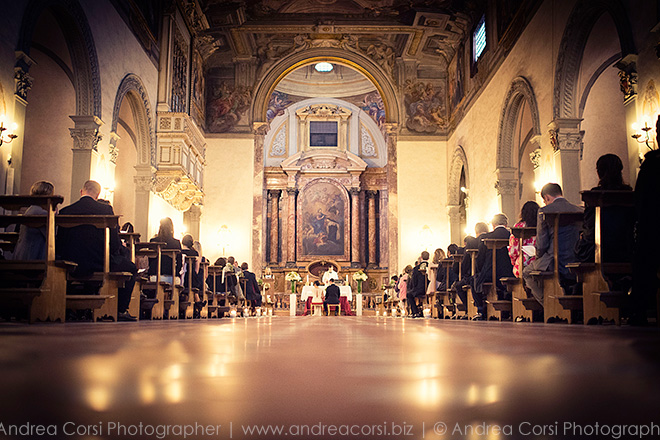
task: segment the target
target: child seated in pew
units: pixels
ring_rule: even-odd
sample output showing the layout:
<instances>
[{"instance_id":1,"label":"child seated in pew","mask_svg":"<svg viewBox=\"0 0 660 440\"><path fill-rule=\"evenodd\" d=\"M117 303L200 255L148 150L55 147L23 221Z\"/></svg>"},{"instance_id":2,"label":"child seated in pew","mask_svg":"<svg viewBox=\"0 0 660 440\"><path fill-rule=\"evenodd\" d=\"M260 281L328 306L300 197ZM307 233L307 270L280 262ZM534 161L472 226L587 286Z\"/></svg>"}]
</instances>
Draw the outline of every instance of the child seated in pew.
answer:
<instances>
[{"instance_id":1,"label":"child seated in pew","mask_svg":"<svg viewBox=\"0 0 660 440\"><path fill-rule=\"evenodd\" d=\"M188 260L186 259L183 266L183 273L184 277L183 284L186 290L190 284L194 289L198 289L203 295L203 287L198 276L200 270L201 258L196 258L193 266L188 268ZM199 257L199 253L193 248L194 242L193 237L189 234L185 234L181 241L183 255L191 257ZM206 305L206 300L202 301L200 297L200 293L194 293L195 307L195 311L197 315L200 309ZM185 294L188 293L184 290Z\"/></svg>"},{"instance_id":2,"label":"child seated in pew","mask_svg":"<svg viewBox=\"0 0 660 440\"><path fill-rule=\"evenodd\" d=\"M11 257L15 260L46 260L46 240L47 234L46 227L36 228L21 225L19 229L19 237ZM54 191L54 185L48 181L42 180L34 183L31 188L30 195L34 196L41 195L53 195ZM47 215L46 210L41 207L33 205L27 208L23 215Z\"/></svg>"}]
</instances>

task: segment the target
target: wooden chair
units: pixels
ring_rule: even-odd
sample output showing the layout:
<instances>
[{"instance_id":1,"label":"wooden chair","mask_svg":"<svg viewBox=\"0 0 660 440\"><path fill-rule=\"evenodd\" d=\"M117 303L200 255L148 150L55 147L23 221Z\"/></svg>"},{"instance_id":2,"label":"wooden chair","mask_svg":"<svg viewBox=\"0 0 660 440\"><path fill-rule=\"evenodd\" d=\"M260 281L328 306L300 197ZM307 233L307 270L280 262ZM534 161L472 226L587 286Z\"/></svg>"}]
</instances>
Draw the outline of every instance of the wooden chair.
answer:
<instances>
[{"instance_id":1,"label":"wooden chair","mask_svg":"<svg viewBox=\"0 0 660 440\"><path fill-rule=\"evenodd\" d=\"M553 234L554 266L552 271L543 272L539 271L531 272L532 276L542 277L543 281L544 302L543 306L544 312L544 321L547 322L551 318L569 323L573 322L575 314L570 312L582 307L582 297L575 295L566 296L560 284L559 273L558 244L558 234L560 226L566 226L572 224L577 224L581 225L583 221L583 213L579 212L561 212L557 213L543 213L543 219L553 225L554 236Z\"/></svg>"},{"instance_id":2,"label":"wooden chair","mask_svg":"<svg viewBox=\"0 0 660 440\"><path fill-rule=\"evenodd\" d=\"M534 297L529 295L524 287L522 276L522 271L524 267L523 241L536 236L536 227L513 227L511 230L512 235L518 239L519 267L519 277L511 278L501 278L500 280L507 288L511 292L512 298L512 319L524 322L533 322L533 310L542 310L542 307Z\"/></svg>"},{"instance_id":3,"label":"wooden chair","mask_svg":"<svg viewBox=\"0 0 660 440\"><path fill-rule=\"evenodd\" d=\"M200 293L198 288L193 287L193 277L195 273L195 269L197 264L198 256L191 256L185 255L184 258L185 271L186 277L184 290L180 298L180 318L188 319L192 319L194 315L196 301L195 297L196 293L201 298Z\"/></svg>"},{"instance_id":4,"label":"wooden chair","mask_svg":"<svg viewBox=\"0 0 660 440\"><path fill-rule=\"evenodd\" d=\"M212 292L209 298L209 302L213 304L209 309L209 313L215 312L215 317L222 318L227 313L229 313L230 309L226 296L226 293L219 293L219 282L218 278L222 276L223 267L213 265L209 265L207 269L210 278L212 276L212 287L211 285Z\"/></svg>"},{"instance_id":5,"label":"wooden chair","mask_svg":"<svg viewBox=\"0 0 660 440\"><path fill-rule=\"evenodd\" d=\"M470 318L474 317L478 312L478 311L474 303L474 299L472 293L472 285L468 285L463 288L466 290L467 308L467 317ZM478 253L478 249L466 249L466 253L471 260L471 278L474 280L476 273L476 257Z\"/></svg>"},{"instance_id":6,"label":"wooden chair","mask_svg":"<svg viewBox=\"0 0 660 440\"><path fill-rule=\"evenodd\" d=\"M619 310L625 298L627 292L613 291L607 281L610 277L632 276L632 266L629 258L624 255L608 255L608 262L604 262L602 249L604 243L614 234L627 234L629 241L633 239L632 235L634 224L634 191L583 191L581 195L586 207L595 207L595 263L571 263L566 266L577 275L578 282L582 283L583 294L581 307L583 311L585 324L609 321L619 325L620 321ZM629 209L628 226L627 230L603 231L602 223L603 211L610 208L619 209Z\"/></svg>"},{"instance_id":7,"label":"wooden chair","mask_svg":"<svg viewBox=\"0 0 660 440\"><path fill-rule=\"evenodd\" d=\"M177 283L177 275L179 275L176 269L177 267L177 259L181 252L179 249L161 249L161 254L170 257L172 262L172 282L165 282L165 292L166 294L164 308L165 306L165 312L164 317L171 319L178 319L181 311L180 300L180 295L184 288L181 284ZM184 308L190 306L190 303L184 301Z\"/></svg>"},{"instance_id":8,"label":"wooden chair","mask_svg":"<svg viewBox=\"0 0 660 440\"><path fill-rule=\"evenodd\" d=\"M445 273L445 290L437 291L437 297L434 296L432 304L436 305L432 310L436 318L449 318L455 315L456 312L455 303L451 298L449 282L451 271L454 264L454 260L452 257L441 260L438 270L443 270ZM441 315L440 310L442 310L442 317Z\"/></svg>"},{"instance_id":9,"label":"wooden chair","mask_svg":"<svg viewBox=\"0 0 660 440\"><path fill-rule=\"evenodd\" d=\"M331 311L334 309L336 309L337 316L341 316L341 307L340 303L336 303L338 304L327 304L328 310L328 316L330 316ZM311 304L314 306L314 303Z\"/></svg>"},{"instance_id":10,"label":"wooden chair","mask_svg":"<svg viewBox=\"0 0 660 440\"><path fill-rule=\"evenodd\" d=\"M57 205L63 202L63 197L58 195L46 196L25 196L3 195L0 199L0 207L8 211L15 211L34 205L44 208L48 214L40 216L30 216L15 214L0 215L0 227L6 228L11 225L24 225L34 227L46 227L46 260L30 261L22 261L4 260L0 261L0 276L3 280L3 284L0 288L0 304L5 311L15 308L27 310L27 318L30 323L38 321L64 322L66 307L66 274L76 266L72 263L55 261L55 213ZM12 248L18 238L18 232L4 232L2 237L3 247Z\"/></svg>"},{"instance_id":11,"label":"wooden chair","mask_svg":"<svg viewBox=\"0 0 660 440\"><path fill-rule=\"evenodd\" d=\"M484 283L483 287L485 291L486 315L487 319L503 320L503 312L511 314L512 308L512 300L507 300L499 299L497 293L497 270L496 261L497 257L496 250L507 247L509 243L509 239L484 239L483 241L487 249L490 249L492 254L492 274L491 283Z\"/></svg>"}]
</instances>

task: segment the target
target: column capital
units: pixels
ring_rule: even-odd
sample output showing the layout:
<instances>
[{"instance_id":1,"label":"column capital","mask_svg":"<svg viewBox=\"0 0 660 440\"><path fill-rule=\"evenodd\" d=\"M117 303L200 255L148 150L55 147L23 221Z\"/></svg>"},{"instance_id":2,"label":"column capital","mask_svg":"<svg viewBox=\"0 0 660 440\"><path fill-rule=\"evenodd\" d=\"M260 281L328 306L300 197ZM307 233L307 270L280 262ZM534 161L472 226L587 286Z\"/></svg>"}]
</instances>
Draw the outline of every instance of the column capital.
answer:
<instances>
[{"instance_id":1,"label":"column capital","mask_svg":"<svg viewBox=\"0 0 660 440\"><path fill-rule=\"evenodd\" d=\"M360 189L357 187L352 187L349 189L349 193L352 195L350 196L359 196L360 193Z\"/></svg>"},{"instance_id":2,"label":"column capital","mask_svg":"<svg viewBox=\"0 0 660 440\"><path fill-rule=\"evenodd\" d=\"M268 197L270 198L279 199L280 195L281 195L282 191L278 189L269 189L268 192Z\"/></svg>"},{"instance_id":3,"label":"column capital","mask_svg":"<svg viewBox=\"0 0 660 440\"><path fill-rule=\"evenodd\" d=\"M497 191L498 195L516 195L516 188L518 184L518 181L513 179L501 179L497 180L494 186Z\"/></svg>"},{"instance_id":4,"label":"column capital","mask_svg":"<svg viewBox=\"0 0 660 440\"><path fill-rule=\"evenodd\" d=\"M270 126L268 123L264 122L254 122L253 125L253 130L255 135L265 136L268 133Z\"/></svg>"},{"instance_id":5,"label":"column capital","mask_svg":"<svg viewBox=\"0 0 660 440\"><path fill-rule=\"evenodd\" d=\"M365 193L369 198L375 198L377 195L378 192L379 191L370 189L371 190L366 190Z\"/></svg>"},{"instance_id":6,"label":"column capital","mask_svg":"<svg viewBox=\"0 0 660 440\"><path fill-rule=\"evenodd\" d=\"M286 191L289 196L294 196L298 193L298 189L294 187L288 187L287 186Z\"/></svg>"}]
</instances>

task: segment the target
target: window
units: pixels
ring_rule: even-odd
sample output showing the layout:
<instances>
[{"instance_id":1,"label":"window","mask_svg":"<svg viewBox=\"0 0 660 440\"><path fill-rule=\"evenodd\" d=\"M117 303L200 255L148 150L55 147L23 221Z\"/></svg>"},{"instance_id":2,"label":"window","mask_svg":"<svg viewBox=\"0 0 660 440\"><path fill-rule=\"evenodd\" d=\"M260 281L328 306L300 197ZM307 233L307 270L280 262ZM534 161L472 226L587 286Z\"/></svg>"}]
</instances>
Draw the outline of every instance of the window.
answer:
<instances>
[{"instance_id":1,"label":"window","mask_svg":"<svg viewBox=\"0 0 660 440\"><path fill-rule=\"evenodd\" d=\"M337 147L338 135L337 137L338 129L338 124L334 121L310 121L310 147Z\"/></svg>"},{"instance_id":2,"label":"window","mask_svg":"<svg viewBox=\"0 0 660 440\"><path fill-rule=\"evenodd\" d=\"M487 40L486 39L486 33L485 14L479 22L474 32L472 41L473 45L473 62L476 63L484 51L486 47Z\"/></svg>"}]
</instances>

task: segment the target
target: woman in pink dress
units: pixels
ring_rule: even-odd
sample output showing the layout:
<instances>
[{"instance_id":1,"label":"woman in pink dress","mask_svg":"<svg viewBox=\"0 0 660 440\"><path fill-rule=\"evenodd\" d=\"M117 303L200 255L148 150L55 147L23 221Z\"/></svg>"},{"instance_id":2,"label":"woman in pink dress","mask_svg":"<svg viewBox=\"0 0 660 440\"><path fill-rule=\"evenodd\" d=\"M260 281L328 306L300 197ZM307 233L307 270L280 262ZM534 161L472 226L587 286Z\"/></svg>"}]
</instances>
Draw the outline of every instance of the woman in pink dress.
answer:
<instances>
[{"instance_id":1,"label":"woman in pink dress","mask_svg":"<svg viewBox=\"0 0 660 440\"><path fill-rule=\"evenodd\" d=\"M404 270L403 275L399 279L398 283L399 295L399 307L401 311L402 316L406 315L406 304L407 284L413 269L411 265L407 265Z\"/></svg>"},{"instance_id":2,"label":"woman in pink dress","mask_svg":"<svg viewBox=\"0 0 660 440\"><path fill-rule=\"evenodd\" d=\"M515 224L514 227L536 227L539 205L533 201L528 201L522 206L520 217L520 221ZM523 268L520 268L519 239L514 237L512 233L509 239L508 251L513 267L513 275L519 278ZM535 251L528 253L523 250L523 265L526 266L532 262L535 258ZM522 246L534 246L536 242L536 236L523 240Z\"/></svg>"}]
</instances>

